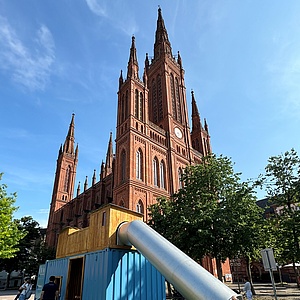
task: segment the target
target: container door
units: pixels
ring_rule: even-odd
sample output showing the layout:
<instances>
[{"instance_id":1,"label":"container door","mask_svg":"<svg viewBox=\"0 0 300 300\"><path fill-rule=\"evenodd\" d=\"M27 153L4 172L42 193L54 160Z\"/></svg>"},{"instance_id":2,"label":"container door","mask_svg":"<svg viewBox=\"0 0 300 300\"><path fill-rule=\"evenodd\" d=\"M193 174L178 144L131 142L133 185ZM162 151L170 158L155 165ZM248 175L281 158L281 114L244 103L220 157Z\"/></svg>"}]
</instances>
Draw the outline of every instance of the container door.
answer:
<instances>
[{"instance_id":1,"label":"container door","mask_svg":"<svg viewBox=\"0 0 300 300\"><path fill-rule=\"evenodd\" d=\"M69 300L80 300L82 299L81 294L82 296L82 289L83 269L83 257L78 258L70 259L69 265L68 280L66 295L66 299Z\"/></svg>"},{"instance_id":2,"label":"container door","mask_svg":"<svg viewBox=\"0 0 300 300\"><path fill-rule=\"evenodd\" d=\"M59 289L59 298L57 299L60 299L61 291L62 277L63 276L56 276L55 279L55 283L58 285Z\"/></svg>"}]
</instances>

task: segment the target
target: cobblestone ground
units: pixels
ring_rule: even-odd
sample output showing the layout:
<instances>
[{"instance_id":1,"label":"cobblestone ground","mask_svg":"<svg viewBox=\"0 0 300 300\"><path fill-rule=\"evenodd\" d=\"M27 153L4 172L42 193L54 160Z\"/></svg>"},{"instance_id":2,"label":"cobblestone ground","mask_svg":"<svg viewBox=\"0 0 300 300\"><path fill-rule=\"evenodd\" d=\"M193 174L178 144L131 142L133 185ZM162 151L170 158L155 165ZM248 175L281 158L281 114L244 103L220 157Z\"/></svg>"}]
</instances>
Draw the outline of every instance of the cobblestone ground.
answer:
<instances>
[{"instance_id":1,"label":"cobblestone ground","mask_svg":"<svg viewBox=\"0 0 300 300\"><path fill-rule=\"evenodd\" d=\"M298 286L297 285L292 283L293 284L286 284L282 286L277 284L276 287L276 291L277 299L280 300L300 300L300 289L296 287ZM254 284L254 288L256 292L256 295L252 298L255 300L271 300L275 299L274 294L274 292L272 284ZM239 290L244 285L240 285L240 287L236 284L228 284L229 287L235 290Z\"/></svg>"},{"instance_id":2,"label":"cobblestone ground","mask_svg":"<svg viewBox=\"0 0 300 300\"><path fill-rule=\"evenodd\" d=\"M285 295L287 296L280 295L282 296L278 295L277 294L277 299L280 300L300 300L300 293L299 296ZM257 295L253 297L253 300L272 300L276 298L273 296L269 296ZM247 298L242 298L245 299Z\"/></svg>"},{"instance_id":3,"label":"cobblestone ground","mask_svg":"<svg viewBox=\"0 0 300 300\"><path fill-rule=\"evenodd\" d=\"M300 300L300 289L297 288L296 284L287 284L289 285L281 286L276 286L276 291L277 299L280 300ZM253 296L253 300L271 300L275 299L274 294L273 288L271 284L254 284L254 287L257 295ZM12 300L14 299L17 292L18 291L10 290L0 290L0 300ZM243 287L242 286L241 284L240 288L237 284L228 284L228 285L231 289L238 290ZM34 295L32 295L30 299L30 300L34 300Z\"/></svg>"},{"instance_id":4,"label":"cobblestone ground","mask_svg":"<svg viewBox=\"0 0 300 300\"><path fill-rule=\"evenodd\" d=\"M15 297L17 293L17 290L0 290L0 300L14 300ZM34 300L34 295L33 293L29 299L30 300Z\"/></svg>"}]
</instances>

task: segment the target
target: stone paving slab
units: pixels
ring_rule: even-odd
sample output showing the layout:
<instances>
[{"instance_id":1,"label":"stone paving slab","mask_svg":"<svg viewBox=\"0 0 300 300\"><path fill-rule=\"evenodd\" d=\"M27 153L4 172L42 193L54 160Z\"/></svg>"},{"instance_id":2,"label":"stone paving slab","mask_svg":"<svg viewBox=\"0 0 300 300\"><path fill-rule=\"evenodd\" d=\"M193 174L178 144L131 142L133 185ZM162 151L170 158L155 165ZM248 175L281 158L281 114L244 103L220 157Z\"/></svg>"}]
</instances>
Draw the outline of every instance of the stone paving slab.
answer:
<instances>
[{"instance_id":1,"label":"stone paving slab","mask_svg":"<svg viewBox=\"0 0 300 300\"><path fill-rule=\"evenodd\" d=\"M300 289L298 289L296 284L292 283L293 284L289 284L282 286L276 285L276 294L278 300L300 300ZM256 293L253 299L256 300L270 300L275 299L272 284L259 284L255 283L254 286ZM0 290L0 300L14 300L18 290ZM232 289L238 290L238 284L235 283L231 284L229 282L228 286ZM34 300L34 290L30 299L30 300ZM244 284L240 284L241 290Z\"/></svg>"},{"instance_id":2,"label":"stone paving slab","mask_svg":"<svg viewBox=\"0 0 300 300\"><path fill-rule=\"evenodd\" d=\"M277 299L294 300L300 300L300 290L297 286L296 283L290 283L283 286L279 285L281 284L276 284L276 291ZM262 300L268 300L275 299L274 294L273 287L271 283L262 284L260 283L254 283L254 287L256 294L253 299ZM238 290L238 284L234 283L235 284L226 284L231 288L237 290ZM244 284L240 284L240 288L242 289L243 285Z\"/></svg>"},{"instance_id":3,"label":"stone paving slab","mask_svg":"<svg viewBox=\"0 0 300 300\"><path fill-rule=\"evenodd\" d=\"M17 290L0 290L0 300L14 300L14 299L18 292ZM34 290L30 298L28 299L30 300L34 300Z\"/></svg>"}]
</instances>

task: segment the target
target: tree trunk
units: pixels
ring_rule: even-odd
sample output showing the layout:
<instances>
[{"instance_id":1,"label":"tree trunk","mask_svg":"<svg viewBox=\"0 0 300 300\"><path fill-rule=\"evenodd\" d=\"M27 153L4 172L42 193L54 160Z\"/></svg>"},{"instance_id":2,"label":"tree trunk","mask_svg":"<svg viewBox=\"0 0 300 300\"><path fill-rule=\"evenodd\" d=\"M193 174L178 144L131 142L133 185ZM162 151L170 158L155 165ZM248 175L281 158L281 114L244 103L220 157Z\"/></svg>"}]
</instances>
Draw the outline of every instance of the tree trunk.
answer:
<instances>
[{"instance_id":1,"label":"tree trunk","mask_svg":"<svg viewBox=\"0 0 300 300\"><path fill-rule=\"evenodd\" d=\"M294 260L293 263L293 268L296 280L297 285L298 289L300 286L299 281L299 277L300 279L299 275L298 268L297 270Z\"/></svg>"},{"instance_id":2,"label":"tree trunk","mask_svg":"<svg viewBox=\"0 0 300 300\"><path fill-rule=\"evenodd\" d=\"M249 257L246 257L247 271L247 275L248 275L251 286L251 290L253 295L257 295L256 294L253 284L252 277L251 266Z\"/></svg>"},{"instance_id":3,"label":"tree trunk","mask_svg":"<svg viewBox=\"0 0 300 300\"><path fill-rule=\"evenodd\" d=\"M218 278L222 283L223 281L223 277L222 268L222 264L221 260L216 258L216 262L217 272Z\"/></svg>"}]
</instances>

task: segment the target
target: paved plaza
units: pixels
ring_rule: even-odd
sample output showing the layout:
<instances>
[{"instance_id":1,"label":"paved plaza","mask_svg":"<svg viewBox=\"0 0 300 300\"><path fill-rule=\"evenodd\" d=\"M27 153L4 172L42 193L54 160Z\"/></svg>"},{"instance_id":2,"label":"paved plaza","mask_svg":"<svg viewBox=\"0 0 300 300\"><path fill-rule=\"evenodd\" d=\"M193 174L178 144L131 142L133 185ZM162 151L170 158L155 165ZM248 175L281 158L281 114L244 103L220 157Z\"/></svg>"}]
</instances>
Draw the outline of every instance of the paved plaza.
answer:
<instances>
[{"instance_id":1,"label":"paved plaza","mask_svg":"<svg viewBox=\"0 0 300 300\"><path fill-rule=\"evenodd\" d=\"M283 286L276 284L276 291L277 299L284 300L282 299L289 300L300 300L300 289L298 289L296 283L290 283ZM256 290L256 295L254 296L254 300L268 300L275 299L272 284L270 283L265 283L263 284L259 283L255 283L254 286L255 292ZM236 290L240 290L238 284L233 283L235 284L228 284L229 287ZM244 284L240 284L240 288L242 289L243 285Z\"/></svg>"},{"instance_id":2,"label":"paved plaza","mask_svg":"<svg viewBox=\"0 0 300 300\"><path fill-rule=\"evenodd\" d=\"M279 300L300 300L300 289L298 289L295 283L290 283L290 284L283 286L276 286L276 290L277 298ZM256 283L254 285L257 296L254 296L254 300L256 299L259 300L268 300L275 299L273 295L273 289L271 284L260 284ZM16 293L17 295L17 290L0 290L0 300L14 300ZM233 289L238 290L239 288L238 284L228 284L229 287ZM34 300L34 292L30 298L30 300ZM243 285L241 283L240 287L241 289Z\"/></svg>"},{"instance_id":3,"label":"paved plaza","mask_svg":"<svg viewBox=\"0 0 300 300\"><path fill-rule=\"evenodd\" d=\"M0 290L0 300L14 300L15 297L17 293L17 290ZM34 290L33 293L29 299L32 300L34 300Z\"/></svg>"}]
</instances>

